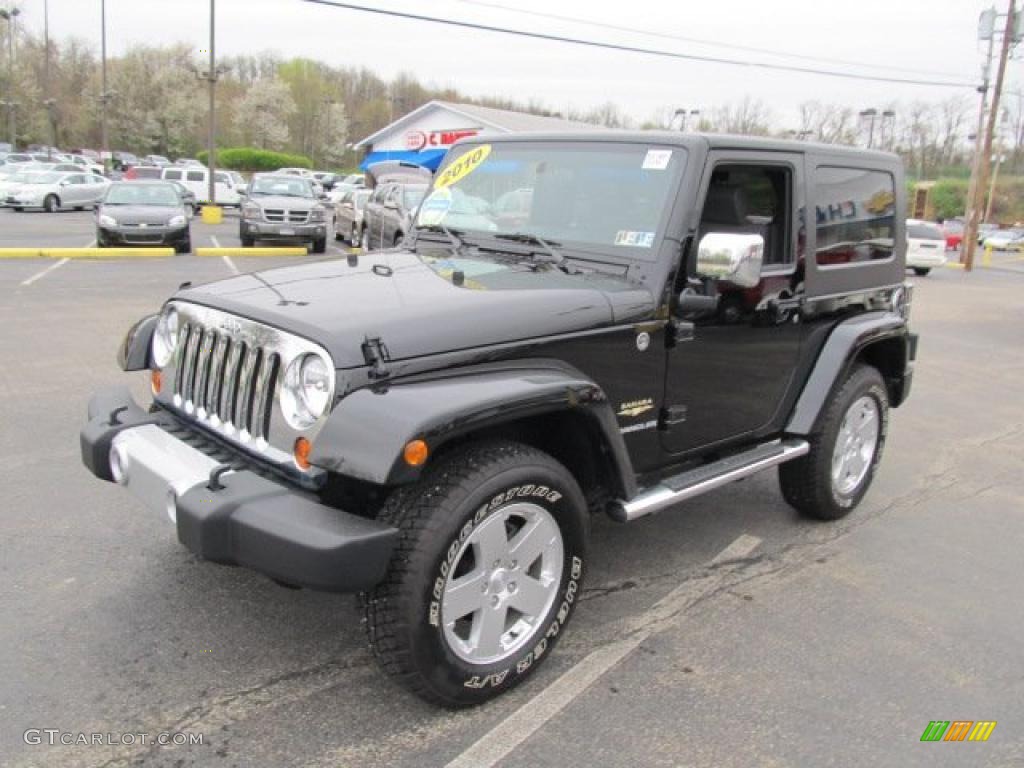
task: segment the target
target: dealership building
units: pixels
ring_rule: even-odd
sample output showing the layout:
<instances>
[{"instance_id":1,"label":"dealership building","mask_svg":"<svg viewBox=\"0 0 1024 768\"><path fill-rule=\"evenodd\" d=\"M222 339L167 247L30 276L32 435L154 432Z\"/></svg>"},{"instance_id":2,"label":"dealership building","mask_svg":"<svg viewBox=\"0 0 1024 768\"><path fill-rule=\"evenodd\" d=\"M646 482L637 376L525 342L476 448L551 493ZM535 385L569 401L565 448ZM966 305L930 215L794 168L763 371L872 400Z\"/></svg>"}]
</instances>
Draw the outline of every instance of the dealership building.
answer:
<instances>
[{"instance_id":1,"label":"dealership building","mask_svg":"<svg viewBox=\"0 0 1024 768\"><path fill-rule=\"evenodd\" d=\"M429 102L355 144L355 148L368 150L360 166L364 170L373 163L389 160L407 161L435 170L440 164L448 148L459 139L470 136L486 136L535 131L594 130L594 125L556 118L466 104L454 103L434 100Z\"/></svg>"}]
</instances>

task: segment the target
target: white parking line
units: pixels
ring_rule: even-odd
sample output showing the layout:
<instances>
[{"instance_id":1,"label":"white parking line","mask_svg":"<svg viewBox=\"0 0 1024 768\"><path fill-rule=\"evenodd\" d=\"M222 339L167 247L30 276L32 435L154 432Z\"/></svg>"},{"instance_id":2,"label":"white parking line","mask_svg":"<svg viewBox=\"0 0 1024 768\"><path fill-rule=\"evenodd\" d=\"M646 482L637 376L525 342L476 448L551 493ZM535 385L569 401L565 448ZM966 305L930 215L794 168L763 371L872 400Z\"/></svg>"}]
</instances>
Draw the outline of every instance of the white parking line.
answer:
<instances>
[{"instance_id":1,"label":"white parking line","mask_svg":"<svg viewBox=\"0 0 1024 768\"><path fill-rule=\"evenodd\" d=\"M25 280L20 284L23 286L28 286L39 280L48 274L62 266L70 260L69 258L63 258L52 264L43 270L37 273Z\"/></svg>"},{"instance_id":2,"label":"white parking line","mask_svg":"<svg viewBox=\"0 0 1024 768\"><path fill-rule=\"evenodd\" d=\"M222 259L232 272L236 275L242 274L231 258L227 255L223 255ZM218 239L215 235L211 235L210 238L213 246L218 248L222 247Z\"/></svg>"},{"instance_id":3,"label":"white parking line","mask_svg":"<svg viewBox=\"0 0 1024 768\"><path fill-rule=\"evenodd\" d=\"M564 709L589 687L655 633L677 617L680 612L712 592L725 580L728 569L723 568L712 572L707 578L691 580L681 585L647 611L635 618L630 624L634 631L625 638L592 652L539 694L514 712L448 764L445 768L491 768L536 732L548 721ZM748 556L761 544L761 539L743 534L710 561L712 566L725 565Z\"/></svg>"}]
</instances>

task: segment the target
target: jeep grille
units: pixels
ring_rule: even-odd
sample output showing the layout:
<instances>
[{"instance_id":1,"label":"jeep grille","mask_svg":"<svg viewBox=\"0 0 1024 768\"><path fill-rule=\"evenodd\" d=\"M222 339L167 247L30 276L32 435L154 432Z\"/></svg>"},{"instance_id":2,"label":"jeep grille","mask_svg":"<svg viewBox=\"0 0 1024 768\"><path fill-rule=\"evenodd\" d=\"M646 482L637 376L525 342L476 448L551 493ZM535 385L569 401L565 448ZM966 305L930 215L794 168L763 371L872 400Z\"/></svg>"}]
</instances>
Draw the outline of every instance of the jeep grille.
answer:
<instances>
[{"instance_id":1,"label":"jeep grille","mask_svg":"<svg viewBox=\"0 0 1024 768\"><path fill-rule=\"evenodd\" d=\"M201 419L209 419L256 439L267 438L275 386L280 367L280 356L274 352L195 323L184 323L180 330L178 349L181 356L175 371L173 386L174 402L190 414L194 413Z\"/></svg>"}]
</instances>

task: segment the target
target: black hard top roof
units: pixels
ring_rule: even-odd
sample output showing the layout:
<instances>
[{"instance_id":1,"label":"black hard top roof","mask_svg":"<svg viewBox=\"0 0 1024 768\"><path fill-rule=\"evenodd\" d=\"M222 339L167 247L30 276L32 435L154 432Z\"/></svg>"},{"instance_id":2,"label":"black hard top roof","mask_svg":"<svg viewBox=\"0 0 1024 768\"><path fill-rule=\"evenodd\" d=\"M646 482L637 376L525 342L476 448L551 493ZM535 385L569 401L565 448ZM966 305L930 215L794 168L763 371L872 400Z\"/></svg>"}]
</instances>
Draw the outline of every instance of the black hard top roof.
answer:
<instances>
[{"instance_id":1,"label":"black hard top roof","mask_svg":"<svg viewBox=\"0 0 1024 768\"><path fill-rule=\"evenodd\" d=\"M687 133L659 130L630 131L629 130L608 130L522 133L468 137L458 141L456 145L469 144L541 141L560 142L579 142L592 143L599 142L674 145L686 148L702 147L706 149L734 149L764 151L814 152L845 155L862 158L869 157L881 160L898 161L898 156L893 153L848 146L805 141L711 133Z\"/></svg>"}]
</instances>

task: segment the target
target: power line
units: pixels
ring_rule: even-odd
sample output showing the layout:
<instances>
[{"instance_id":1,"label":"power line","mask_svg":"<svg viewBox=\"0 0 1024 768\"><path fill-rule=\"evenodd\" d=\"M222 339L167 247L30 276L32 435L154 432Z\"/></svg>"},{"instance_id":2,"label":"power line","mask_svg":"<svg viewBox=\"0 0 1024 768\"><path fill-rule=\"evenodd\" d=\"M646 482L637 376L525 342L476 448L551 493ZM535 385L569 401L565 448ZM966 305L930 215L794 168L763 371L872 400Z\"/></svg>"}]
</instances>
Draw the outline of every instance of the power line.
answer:
<instances>
[{"instance_id":1,"label":"power line","mask_svg":"<svg viewBox=\"0 0 1024 768\"><path fill-rule=\"evenodd\" d=\"M959 77L952 73L859 62L849 60L805 55L769 49L708 40L601 22L582 18L522 9L480 0L453 0L463 4L541 18L578 23L598 28L696 44L707 46L763 54L812 62L818 62L858 67L866 69L879 69L942 77Z\"/></svg>"},{"instance_id":2,"label":"power line","mask_svg":"<svg viewBox=\"0 0 1024 768\"><path fill-rule=\"evenodd\" d=\"M775 70L859 80L926 86L974 88L976 84L963 82L892 77L877 75L857 74L841 71L791 65L745 61L727 58L683 53L589 40L565 36L508 28L371 7L332 0L302 0L308 3L380 15L470 29L610 50L701 62Z\"/></svg>"}]
</instances>

